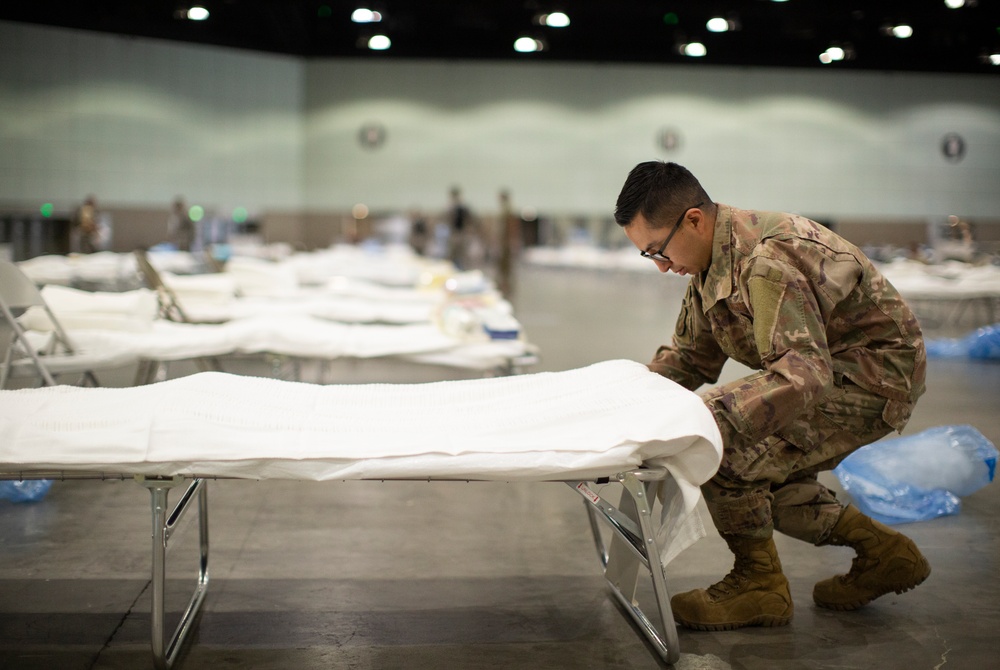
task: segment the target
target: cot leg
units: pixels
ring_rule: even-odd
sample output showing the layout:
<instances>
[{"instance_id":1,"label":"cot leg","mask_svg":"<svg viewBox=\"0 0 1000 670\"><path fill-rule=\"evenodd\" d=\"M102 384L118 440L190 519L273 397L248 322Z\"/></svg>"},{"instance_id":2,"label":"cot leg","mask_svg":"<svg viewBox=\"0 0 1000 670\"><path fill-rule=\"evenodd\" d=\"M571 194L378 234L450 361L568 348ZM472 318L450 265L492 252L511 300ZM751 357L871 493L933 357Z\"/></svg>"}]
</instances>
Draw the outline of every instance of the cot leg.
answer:
<instances>
[{"instance_id":1,"label":"cot leg","mask_svg":"<svg viewBox=\"0 0 1000 670\"><path fill-rule=\"evenodd\" d=\"M617 508L592 491L582 482L571 484L584 497L599 557L605 570L605 576L613 594L640 629L662 659L669 664L676 663L680 656L676 627L669 602L669 597L652 521L652 507L657 481L642 481L633 473L622 473L618 478L623 487L621 500ZM659 629L643 611L635 598L640 576L640 566L644 567L651 579L660 622ZM610 544L605 546L597 520L606 522L613 531Z\"/></svg>"},{"instance_id":2,"label":"cot leg","mask_svg":"<svg viewBox=\"0 0 1000 670\"><path fill-rule=\"evenodd\" d=\"M138 482L150 490L152 517L152 591L151 614L151 646L154 667L158 670L167 670L173 665L199 611L208 587L208 555L209 549L208 526L207 488L204 480L196 479L189 484L182 497L172 510L168 511L168 496L170 489L185 483L183 478L157 479L137 477ZM188 605L168 643L164 632L165 606L166 556L170 538L194 499L198 500L200 560L197 583Z\"/></svg>"}]
</instances>

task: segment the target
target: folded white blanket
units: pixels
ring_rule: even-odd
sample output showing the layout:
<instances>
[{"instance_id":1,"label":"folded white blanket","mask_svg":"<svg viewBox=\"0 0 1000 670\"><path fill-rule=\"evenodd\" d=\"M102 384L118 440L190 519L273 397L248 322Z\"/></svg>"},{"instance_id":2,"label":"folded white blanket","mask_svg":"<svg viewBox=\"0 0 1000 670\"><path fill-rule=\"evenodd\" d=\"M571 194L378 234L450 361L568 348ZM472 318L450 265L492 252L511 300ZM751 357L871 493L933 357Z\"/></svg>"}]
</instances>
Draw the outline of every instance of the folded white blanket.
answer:
<instances>
[{"instance_id":1,"label":"folded white blanket","mask_svg":"<svg viewBox=\"0 0 1000 670\"><path fill-rule=\"evenodd\" d=\"M89 329L141 332L150 330L158 314L158 302L156 294L148 289L139 289L120 293L104 292L91 292L58 285L47 285L40 290L46 304L64 329L68 330ZM44 310L38 307L32 307L18 320L25 329L40 331L51 331L54 327Z\"/></svg>"},{"instance_id":2,"label":"folded white blanket","mask_svg":"<svg viewBox=\"0 0 1000 670\"><path fill-rule=\"evenodd\" d=\"M46 469L97 471L108 473L323 480L341 479L430 478L536 481L590 479L648 464L667 466L677 481L663 510L672 516L664 526L662 538L697 539L697 532L679 533L679 523L702 529L694 509L700 497L699 485L713 475L721 457L721 439L713 418L698 396L630 361L610 361L575 370L508 377L418 384L316 385L206 372L137 388L54 387L0 392L0 472ZM667 548L667 560L684 547Z\"/></svg>"},{"instance_id":3,"label":"folded white blanket","mask_svg":"<svg viewBox=\"0 0 1000 670\"><path fill-rule=\"evenodd\" d=\"M270 353L305 358L330 359L344 358L410 357L428 354L447 354L433 362L465 368L486 370L503 365L510 357L524 355L531 347L522 340L466 340L446 334L434 324L383 325L373 324L342 324L302 315L287 315L282 318L258 317L235 320L220 324L194 324L154 321L147 332L132 332L121 330L71 330L69 334L75 346L82 352L95 353L111 351L126 352L137 358L161 361L173 361L235 353Z\"/></svg>"}]
</instances>

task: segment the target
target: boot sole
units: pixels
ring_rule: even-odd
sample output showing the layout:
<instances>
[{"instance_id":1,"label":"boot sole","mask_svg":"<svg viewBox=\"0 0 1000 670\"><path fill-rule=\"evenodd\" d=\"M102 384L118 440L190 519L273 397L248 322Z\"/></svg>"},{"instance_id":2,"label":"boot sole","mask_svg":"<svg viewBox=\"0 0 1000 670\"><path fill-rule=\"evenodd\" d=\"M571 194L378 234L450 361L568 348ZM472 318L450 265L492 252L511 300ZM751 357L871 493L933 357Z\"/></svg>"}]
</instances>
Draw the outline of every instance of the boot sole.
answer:
<instances>
[{"instance_id":1,"label":"boot sole","mask_svg":"<svg viewBox=\"0 0 1000 670\"><path fill-rule=\"evenodd\" d=\"M849 603L828 603L819 601L814 596L814 601L817 606L827 609L838 611L854 611L866 605L874 600L891 592L897 594L901 594L911 590L925 581L930 574L930 568L928 564L926 573L918 579L905 585L896 587L890 586L879 592L871 595L870 597Z\"/></svg>"},{"instance_id":2,"label":"boot sole","mask_svg":"<svg viewBox=\"0 0 1000 670\"><path fill-rule=\"evenodd\" d=\"M760 615L747 621L718 623L712 624L689 622L676 617L675 618L676 623L691 629L703 631L725 631L754 626L761 627L778 627L787 625L793 620L791 616L784 617L775 615Z\"/></svg>"}]
</instances>

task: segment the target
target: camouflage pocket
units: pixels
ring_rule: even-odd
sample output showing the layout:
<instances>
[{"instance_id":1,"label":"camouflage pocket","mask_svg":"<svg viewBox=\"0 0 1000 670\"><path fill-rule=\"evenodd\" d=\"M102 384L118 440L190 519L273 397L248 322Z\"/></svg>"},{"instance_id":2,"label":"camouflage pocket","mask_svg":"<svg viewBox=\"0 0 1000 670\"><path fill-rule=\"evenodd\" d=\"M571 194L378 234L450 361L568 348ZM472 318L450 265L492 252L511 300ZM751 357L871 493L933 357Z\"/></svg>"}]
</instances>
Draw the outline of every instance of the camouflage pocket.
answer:
<instances>
[{"instance_id":1,"label":"camouflage pocket","mask_svg":"<svg viewBox=\"0 0 1000 670\"><path fill-rule=\"evenodd\" d=\"M892 399L888 399L882 412L882 419L897 432L901 432L910 419L913 409L913 403L899 401Z\"/></svg>"}]
</instances>

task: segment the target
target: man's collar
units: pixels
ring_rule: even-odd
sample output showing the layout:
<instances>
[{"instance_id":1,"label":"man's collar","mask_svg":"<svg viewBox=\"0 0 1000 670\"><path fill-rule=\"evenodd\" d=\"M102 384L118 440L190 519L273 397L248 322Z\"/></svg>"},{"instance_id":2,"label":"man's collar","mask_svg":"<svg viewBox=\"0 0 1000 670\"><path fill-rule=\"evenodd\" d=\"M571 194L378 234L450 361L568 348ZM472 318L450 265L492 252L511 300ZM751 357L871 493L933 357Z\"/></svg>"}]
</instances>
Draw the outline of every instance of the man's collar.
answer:
<instances>
[{"instance_id":1,"label":"man's collar","mask_svg":"<svg viewBox=\"0 0 1000 670\"><path fill-rule=\"evenodd\" d=\"M712 255L710 265L701 280L702 284L702 308L706 313L715 303L730 296L733 292L732 263L732 232L733 224L731 207L720 203L716 203L716 218L714 230Z\"/></svg>"}]
</instances>

